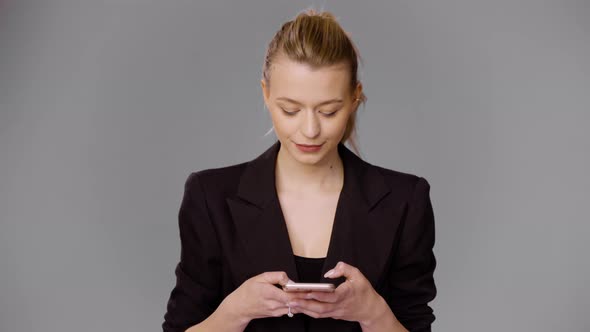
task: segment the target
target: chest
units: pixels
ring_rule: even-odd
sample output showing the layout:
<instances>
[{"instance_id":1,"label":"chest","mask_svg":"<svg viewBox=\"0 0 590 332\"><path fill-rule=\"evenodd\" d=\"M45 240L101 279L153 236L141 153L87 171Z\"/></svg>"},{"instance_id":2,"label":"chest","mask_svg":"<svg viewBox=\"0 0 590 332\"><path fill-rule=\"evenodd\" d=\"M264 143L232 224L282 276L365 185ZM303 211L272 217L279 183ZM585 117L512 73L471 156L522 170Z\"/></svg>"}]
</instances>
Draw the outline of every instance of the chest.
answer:
<instances>
[{"instance_id":1,"label":"chest","mask_svg":"<svg viewBox=\"0 0 590 332\"><path fill-rule=\"evenodd\" d=\"M306 257L326 257L332 232L333 225L339 197L339 193L316 195L313 196L284 193L279 194L279 200L289 235L291 246L295 255Z\"/></svg>"}]
</instances>

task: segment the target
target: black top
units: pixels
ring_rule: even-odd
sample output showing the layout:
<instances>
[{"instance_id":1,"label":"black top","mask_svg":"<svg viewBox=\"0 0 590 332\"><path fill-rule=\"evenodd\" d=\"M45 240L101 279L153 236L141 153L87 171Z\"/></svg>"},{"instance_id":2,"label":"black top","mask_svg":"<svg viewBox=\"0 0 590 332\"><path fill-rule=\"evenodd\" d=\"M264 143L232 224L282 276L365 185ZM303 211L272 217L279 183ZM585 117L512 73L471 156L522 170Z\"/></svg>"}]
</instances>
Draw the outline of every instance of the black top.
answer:
<instances>
[{"instance_id":1,"label":"black top","mask_svg":"<svg viewBox=\"0 0 590 332\"><path fill-rule=\"evenodd\" d=\"M295 281L299 281L294 255L276 191L275 168L280 146L278 142L254 160L228 166L191 173L186 182L178 216L182 254L175 268L176 283L170 294L162 327L163 332L182 332L206 319L223 300L248 278L268 270L283 271ZM430 185L424 178L370 164L357 156L342 144L338 144L338 151L344 166L344 183L336 213L327 257L324 262L326 269L331 268L341 261L357 268L372 285L380 285L375 291L383 297L404 327L411 331L430 331L435 317L428 303L435 298L436 292L433 275L436 265L433 249L435 230L433 209L429 196ZM300 314L290 317L286 316L251 319L246 331L257 332L298 331L304 323L295 320ZM312 319L309 326L316 331L359 332L359 322L340 319ZM325 280L339 286L346 278L339 277Z\"/></svg>"},{"instance_id":2,"label":"black top","mask_svg":"<svg viewBox=\"0 0 590 332\"><path fill-rule=\"evenodd\" d=\"M294 255L298 276L299 274L299 282L311 283L315 283L320 282L321 275L321 271L324 263L325 258L313 258L305 257ZM309 321L313 318L304 314L298 314L292 318L298 317L298 319L302 319L304 321L305 331L309 331Z\"/></svg>"},{"instance_id":3,"label":"black top","mask_svg":"<svg viewBox=\"0 0 590 332\"><path fill-rule=\"evenodd\" d=\"M306 283L316 283L320 282L321 275L321 271L325 258L313 258L305 257L294 255L295 259L296 266L299 277L299 282Z\"/></svg>"}]
</instances>

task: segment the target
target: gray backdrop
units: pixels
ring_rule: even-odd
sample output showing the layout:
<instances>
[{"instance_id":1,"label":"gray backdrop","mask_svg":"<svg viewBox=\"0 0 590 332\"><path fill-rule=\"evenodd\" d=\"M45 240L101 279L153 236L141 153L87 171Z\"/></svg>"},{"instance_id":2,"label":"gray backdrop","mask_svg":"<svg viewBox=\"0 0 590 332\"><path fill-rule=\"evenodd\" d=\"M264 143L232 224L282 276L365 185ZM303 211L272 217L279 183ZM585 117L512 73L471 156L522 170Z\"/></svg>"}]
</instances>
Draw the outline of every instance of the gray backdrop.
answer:
<instances>
[{"instance_id":1,"label":"gray backdrop","mask_svg":"<svg viewBox=\"0 0 590 332\"><path fill-rule=\"evenodd\" d=\"M191 171L237 163L257 156L275 140L273 135L264 136L271 125L260 91L259 78L266 44L282 23L308 7L331 9L356 42L364 59L361 76L369 100L359 113L359 132L363 158L374 164L423 176L431 183L437 230L435 251L439 264L435 274L439 294L434 302L436 331L588 331L590 327L589 199L590 195L590 1L476 0L368 1L141 1L137 0L83 1L4 0L0 8L0 331L159 331L180 253L177 216L185 179Z\"/></svg>"}]
</instances>

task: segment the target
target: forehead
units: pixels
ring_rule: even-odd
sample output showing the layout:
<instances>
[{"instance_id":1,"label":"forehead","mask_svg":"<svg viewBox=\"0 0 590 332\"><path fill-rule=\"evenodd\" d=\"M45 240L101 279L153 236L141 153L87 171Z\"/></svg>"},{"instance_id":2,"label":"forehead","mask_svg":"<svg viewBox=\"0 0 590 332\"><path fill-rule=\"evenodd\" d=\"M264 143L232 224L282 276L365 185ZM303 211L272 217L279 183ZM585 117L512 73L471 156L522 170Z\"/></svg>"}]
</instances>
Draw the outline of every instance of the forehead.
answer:
<instances>
[{"instance_id":1,"label":"forehead","mask_svg":"<svg viewBox=\"0 0 590 332\"><path fill-rule=\"evenodd\" d=\"M329 98L344 98L349 91L349 84L350 79L348 66L344 63L335 65L314 68L307 64L299 63L284 57L278 57L272 64L270 76L270 94L274 97L287 97L304 102L310 102L319 101Z\"/></svg>"}]
</instances>

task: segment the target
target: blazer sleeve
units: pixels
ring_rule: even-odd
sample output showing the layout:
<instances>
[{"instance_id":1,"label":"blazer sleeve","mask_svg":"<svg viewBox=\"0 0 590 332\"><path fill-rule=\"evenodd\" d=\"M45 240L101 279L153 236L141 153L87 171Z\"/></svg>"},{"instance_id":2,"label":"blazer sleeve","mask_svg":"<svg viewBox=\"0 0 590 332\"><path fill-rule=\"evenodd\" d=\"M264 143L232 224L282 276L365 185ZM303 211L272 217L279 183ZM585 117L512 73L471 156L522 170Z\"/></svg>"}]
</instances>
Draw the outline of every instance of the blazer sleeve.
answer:
<instances>
[{"instance_id":1,"label":"blazer sleeve","mask_svg":"<svg viewBox=\"0 0 590 332\"><path fill-rule=\"evenodd\" d=\"M175 269L176 283L170 294L162 327L164 332L177 332L184 331L190 327L204 320L216 309L220 302L221 259L219 243L207 210L206 198L199 179L199 173L191 173L185 183L184 193L178 215L178 219L181 248L180 259Z\"/></svg>"},{"instance_id":2,"label":"blazer sleeve","mask_svg":"<svg viewBox=\"0 0 590 332\"><path fill-rule=\"evenodd\" d=\"M430 187L428 182L423 178L419 178L415 186L405 220L402 226L398 247L393 262L389 280L391 292L389 302L392 311L405 328L412 332L430 332L432 323L435 319L432 308L427 304L436 297L437 290L434 281L433 275L436 265L436 261L433 251L435 236L434 217L429 193Z\"/></svg>"}]
</instances>

